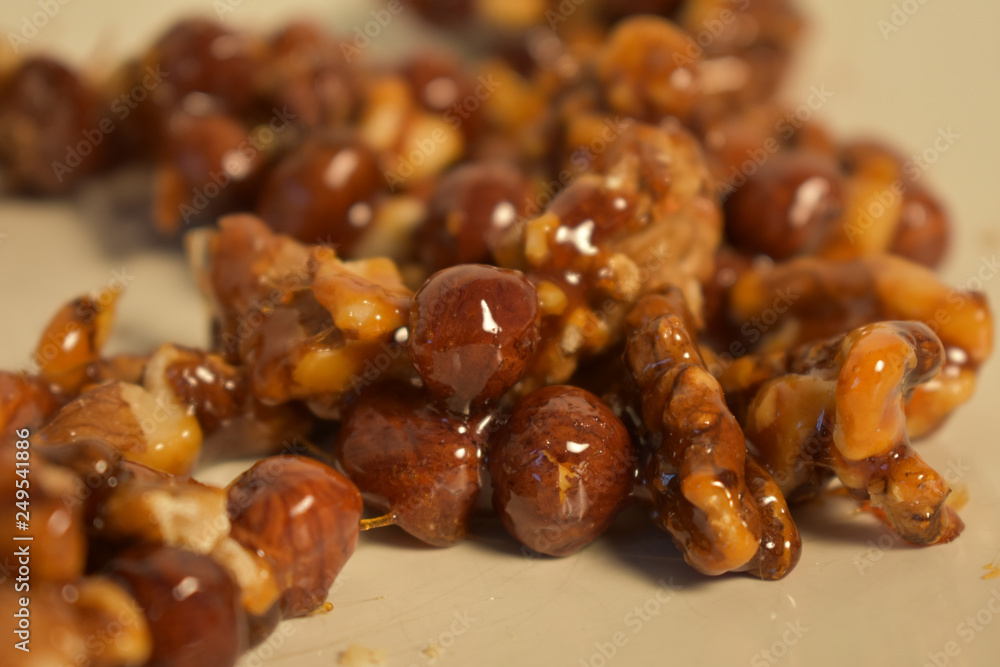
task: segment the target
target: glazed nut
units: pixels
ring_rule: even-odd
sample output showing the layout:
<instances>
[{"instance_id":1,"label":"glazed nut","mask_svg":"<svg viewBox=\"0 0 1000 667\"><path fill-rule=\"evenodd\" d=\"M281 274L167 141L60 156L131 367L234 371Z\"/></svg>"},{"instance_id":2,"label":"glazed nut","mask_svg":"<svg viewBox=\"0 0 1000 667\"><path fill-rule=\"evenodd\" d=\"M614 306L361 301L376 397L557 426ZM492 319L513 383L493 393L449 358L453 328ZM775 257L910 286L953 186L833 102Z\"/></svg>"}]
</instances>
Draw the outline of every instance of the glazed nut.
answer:
<instances>
[{"instance_id":1,"label":"glazed nut","mask_svg":"<svg viewBox=\"0 0 1000 667\"><path fill-rule=\"evenodd\" d=\"M377 154L363 142L344 137L319 134L308 138L299 146L281 159L268 176L257 205L258 214L277 232L288 235L306 243L315 243L325 240L335 240L341 254L350 255L354 246L372 221L376 196L385 189L385 181L379 167Z\"/></svg>"},{"instance_id":2,"label":"glazed nut","mask_svg":"<svg viewBox=\"0 0 1000 667\"><path fill-rule=\"evenodd\" d=\"M81 634L89 640L87 648L92 664L116 667L120 665L145 664L152 654L152 634L146 616L134 598L125 591L119 584L104 576L86 576L75 584L64 587L62 591L63 599L69 598L80 621ZM108 639L114 635L113 641Z\"/></svg>"},{"instance_id":3,"label":"glazed nut","mask_svg":"<svg viewBox=\"0 0 1000 667\"><path fill-rule=\"evenodd\" d=\"M210 554L213 560L225 567L238 586L241 593L241 602L249 618L265 618L276 604L280 594L271 564L266 557L249 550L231 537L226 537L216 543Z\"/></svg>"},{"instance_id":4,"label":"glazed nut","mask_svg":"<svg viewBox=\"0 0 1000 667\"><path fill-rule=\"evenodd\" d=\"M735 191L725 203L727 238L738 248L752 254L764 253L776 260L815 251L829 233L829 229L839 218L845 200L837 163L830 157L806 151L785 151L774 155L751 176L744 185Z\"/></svg>"},{"instance_id":5,"label":"glazed nut","mask_svg":"<svg viewBox=\"0 0 1000 667\"><path fill-rule=\"evenodd\" d=\"M745 431L762 460L789 494L807 495L826 482L831 471L856 498L868 499L894 531L910 543L924 545L951 541L964 527L955 510L945 505L950 489L944 479L917 455L909 443L904 406L905 397L938 376L944 357L943 345L928 327L916 321L878 323L858 328L848 334L798 347L786 352L745 356L739 368L722 376L729 396L736 402L749 404Z\"/></svg>"},{"instance_id":6,"label":"glazed nut","mask_svg":"<svg viewBox=\"0 0 1000 667\"><path fill-rule=\"evenodd\" d=\"M86 528L81 506L73 501L77 496L79 480L71 471L51 463L40 457L33 456L29 476L15 476L13 465L0 475L0 494L9 499L7 506L0 508L0 520L11 526L15 526L15 513L30 515L34 542L31 547L31 574L40 580L58 582L71 581L82 575L87 558ZM17 562L14 553L20 545L15 541L0 547L0 560L7 558L12 564ZM0 454L14 460L14 439L0 443ZM38 446L31 454L41 453L44 457L44 448ZM22 479L29 479L26 486ZM27 506L29 510L18 511Z\"/></svg>"},{"instance_id":7,"label":"glazed nut","mask_svg":"<svg viewBox=\"0 0 1000 667\"><path fill-rule=\"evenodd\" d=\"M280 594L280 607L285 618L305 615L323 603L334 581L356 547L362 510L362 495L350 480L329 466L307 458L291 455L265 459L257 463L228 486L228 512L232 524L231 537L249 550L262 555L270 561Z\"/></svg>"},{"instance_id":8,"label":"glazed nut","mask_svg":"<svg viewBox=\"0 0 1000 667\"><path fill-rule=\"evenodd\" d=\"M344 262L334 258L320 264L316 271L313 283L313 290L317 301L329 311L335 326L350 339L365 341L387 340L401 327L406 326L410 300L412 293L404 284L398 269L390 259L377 258Z\"/></svg>"},{"instance_id":9,"label":"glazed nut","mask_svg":"<svg viewBox=\"0 0 1000 667\"><path fill-rule=\"evenodd\" d=\"M106 576L123 583L145 615L152 638L152 654L148 664L170 666L190 665L200 667L216 667L234 664L247 645L247 622L240 600L240 590L225 569L210 558L189 551L163 546L149 545L130 549L116 556L105 567Z\"/></svg>"},{"instance_id":10,"label":"glazed nut","mask_svg":"<svg viewBox=\"0 0 1000 667\"><path fill-rule=\"evenodd\" d=\"M41 57L30 57L24 59L9 77L0 77L0 165L5 167L11 185L24 192L50 195L66 192L106 165L110 142L93 143L86 158L77 162L75 169L68 164L67 148L78 146L86 131L94 131L106 112L97 91L79 74L53 59Z\"/></svg>"},{"instance_id":11,"label":"glazed nut","mask_svg":"<svg viewBox=\"0 0 1000 667\"><path fill-rule=\"evenodd\" d=\"M492 441L489 453L489 468L493 491L493 504L509 534L531 550L554 556L566 556L584 548L604 532L628 500L635 476L636 455L626 428L606 404L585 390L567 386L550 386L532 392L519 401L507 422Z\"/></svg>"},{"instance_id":12,"label":"glazed nut","mask_svg":"<svg viewBox=\"0 0 1000 667\"><path fill-rule=\"evenodd\" d=\"M229 533L230 525L226 510L226 492L222 489L202 484L187 477L175 477L131 462L123 465L119 474L114 477L114 484L108 484L101 502L96 508L92 521L98 534L108 539L121 541L136 540L187 549L195 553L206 554L212 552Z\"/></svg>"},{"instance_id":13,"label":"glazed nut","mask_svg":"<svg viewBox=\"0 0 1000 667\"><path fill-rule=\"evenodd\" d=\"M449 546L465 538L480 489L480 462L485 443L482 427L489 425L490 419L473 423L435 407L423 393L407 386L383 384L359 397L345 415L338 437L336 452L343 469L357 485L369 502L381 511L391 514L396 525L425 543L437 546Z\"/></svg>"},{"instance_id":14,"label":"glazed nut","mask_svg":"<svg viewBox=\"0 0 1000 667\"><path fill-rule=\"evenodd\" d=\"M616 25L597 59L597 75L604 87L609 104L617 112L643 120L654 121L667 115L686 117L692 113L700 97L700 79L697 65L699 58L690 58L690 39L684 31L668 20L651 16L640 16L626 19Z\"/></svg>"},{"instance_id":15,"label":"glazed nut","mask_svg":"<svg viewBox=\"0 0 1000 667\"><path fill-rule=\"evenodd\" d=\"M626 343L625 360L640 393L643 420L653 452L642 474L643 489L650 502L650 513L656 524L671 534L688 563L702 573L714 575L729 571L748 571L764 578L783 578L796 563L801 545L778 486L765 469L748 461L747 439L727 403L720 383L709 373L687 326L679 294L665 297L646 296L627 319L636 324ZM771 543L780 537L782 548Z\"/></svg>"},{"instance_id":16,"label":"glazed nut","mask_svg":"<svg viewBox=\"0 0 1000 667\"><path fill-rule=\"evenodd\" d=\"M438 182L429 206L428 216L422 227L421 253L430 270L437 271L456 264L475 263L491 263L494 249L503 233L524 216L530 197L530 188L527 180L514 165L500 161L467 163L445 174Z\"/></svg>"},{"instance_id":17,"label":"glazed nut","mask_svg":"<svg viewBox=\"0 0 1000 667\"><path fill-rule=\"evenodd\" d=\"M460 265L434 274L415 294L411 305L409 349L410 358L431 394L454 412L466 415L472 407L496 401L520 379L536 346L540 318L538 296L532 284L519 272L482 265Z\"/></svg>"},{"instance_id":18,"label":"glazed nut","mask_svg":"<svg viewBox=\"0 0 1000 667\"><path fill-rule=\"evenodd\" d=\"M87 366L99 359L101 351L111 331L116 303L121 291L107 289L93 295L80 297L64 305L48 323L38 343L34 356L40 378L57 386L62 393L74 395L87 380Z\"/></svg>"},{"instance_id":19,"label":"glazed nut","mask_svg":"<svg viewBox=\"0 0 1000 667\"><path fill-rule=\"evenodd\" d=\"M190 471L199 454L202 436L197 420L178 405L168 390L154 394L137 385L121 382L112 382L90 389L65 406L38 434L41 441L52 444L79 442L83 440L104 440L122 452L127 459L145 464L168 473L184 474Z\"/></svg>"}]
</instances>

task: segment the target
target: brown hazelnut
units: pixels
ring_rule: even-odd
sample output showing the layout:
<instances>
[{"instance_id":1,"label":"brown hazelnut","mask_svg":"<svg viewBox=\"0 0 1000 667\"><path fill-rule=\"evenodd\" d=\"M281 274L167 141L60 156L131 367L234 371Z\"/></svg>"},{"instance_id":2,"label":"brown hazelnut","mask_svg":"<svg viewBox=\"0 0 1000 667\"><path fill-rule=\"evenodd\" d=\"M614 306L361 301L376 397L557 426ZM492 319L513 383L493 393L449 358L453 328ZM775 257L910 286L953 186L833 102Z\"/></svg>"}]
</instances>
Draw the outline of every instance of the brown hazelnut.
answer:
<instances>
[{"instance_id":1,"label":"brown hazelnut","mask_svg":"<svg viewBox=\"0 0 1000 667\"><path fill-rule=\"evenodd\" d=\"M234 664L247 645L247 623L240 601L240 590L225 569L207 557L177 548L150 545L131 549L115 557L104 570L112 578L123 582L145 614L153 640L152 655L146 665L159 667L222 667Z\"/></svg>"},{"instance_id":2,"label":"brown hazelnut","mask_svg":"<svg viewBox=\"0 0 1000 667\"><path fill-rule=\"evenodd\" d=\"M725 203L726 233L731 243L739 249L752 254L763 253L779 260L816 250L840 215L844 202L841 178L836 162L830 156L804 151L786 151L772 155Z\"/></svg>"},{"instance_id":3,"label":"brown hazelnut","mask_svg":"<svg viewBox=\"0 0 1000 667\"><path fill-rule=\"evenodd\" d=\"M454 412L468 414L470 407L497 401L522 376L537 342L540 317L538 298L534 287L520 272L483 265L460 265L439 272L430 277L414 296L410 312L410 357L430 392Z\"/></svg>"},{"instance_id":4,"label":"brown hazelnut","mask_svg":"<svg viewBox=\"0 0 1000 667\"><path fill-rule=\"evenodd\" d=\"M368 391L347 411L338 437L337 455L344 469L369 500L381 510L392 514L396 525L426 543L437 546L449 546L465 537L480 487L479 462L485 438L476 427L429 404L424 394L410 387L394 385Z\"/></svg>"},{"instance_id":5,"label":"brown hazelnut","mask_svg":"<svg viewBox=\"0 0 1000 667\"><path fill-rule=\"evenodd\" d=\"M593 394L575 387L554 385L540 389L527 396L516 405L508 421L493 440L489 455L489 468L493 489L493 503L507 531L525 546L547 555L564 556L582 549L604 532L627 501L635 478L636 457L627 429L610 409Z\"/></svg>"},{"instance_id":6,"label":"brown hazelnut","mask_svg":"<svg viewBox=\"0 0 1000 667\"><path fill-rule=\"evenodd\" d=\"M270 560L281 595L280 604L285 618L306 615L322 604L341 569L354 551L357 542L363 505L360 492L348 478L324 463L291 454L261 460L231 483L228 489L228 512L232 524L231 535L236 541Z\"/></svg>"}]
</instances>

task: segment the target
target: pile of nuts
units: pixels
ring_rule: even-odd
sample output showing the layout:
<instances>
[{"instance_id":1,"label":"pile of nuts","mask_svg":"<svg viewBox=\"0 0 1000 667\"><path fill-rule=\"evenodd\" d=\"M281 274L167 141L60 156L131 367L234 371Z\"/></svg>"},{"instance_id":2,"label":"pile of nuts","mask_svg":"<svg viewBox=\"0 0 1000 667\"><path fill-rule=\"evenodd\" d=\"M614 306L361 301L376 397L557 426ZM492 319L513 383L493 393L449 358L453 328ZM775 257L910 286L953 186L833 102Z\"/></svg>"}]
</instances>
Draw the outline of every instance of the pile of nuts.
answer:
<instances>
[{"instance_id":1,"label":"pile of nuts","mask_svg":"<svg viewBox=\"0 0 1000 667\"><path fill-rule=\"evenodd\" d=\"M280 622L320 608L363 529L393 523L424 543L444 547L466 538L484 490L511 537L541 555L569 556L596 540L629 502L641 502L695 570L710 575L741 571L769 581L788 575L801 556L793 504L821 493L834 479L908 543L945 544L963 531L946 482L910 445L933 432L973 394L977 371L991 353L992 318L983 294L948 288L931 272L946 252L951 224L942 204L893 149L872 141L840 142L813 120L801 121L775 98L804 22L787 0L642 0L589 2L456 0L411 3L435 28L467 42L465 55L427 50L396 64L369 63L358 45L299 22L262 37L196 18L179 23L101 82L47 57L26 58L0 74L0 168L11 192L57 196L112 168L145 164L153 169L152 223L165 235L184 234L191 266L213 314L212 343L205 351L167 343L145 355L106 355L118 292L84 295L58 310L40 339L34 372L0 372L0 457L7 462L31 445L33 651L15 658L23 665L230 665ZM195 466L239 456L261 459L225 489L191 479ZM95 647L87 638L112 621L124 628L116 641ZM6 462L1 483L5 499L23 486ZM16 593L3 588L0 609L16 608Z\"/></svg>"}]
</instances>

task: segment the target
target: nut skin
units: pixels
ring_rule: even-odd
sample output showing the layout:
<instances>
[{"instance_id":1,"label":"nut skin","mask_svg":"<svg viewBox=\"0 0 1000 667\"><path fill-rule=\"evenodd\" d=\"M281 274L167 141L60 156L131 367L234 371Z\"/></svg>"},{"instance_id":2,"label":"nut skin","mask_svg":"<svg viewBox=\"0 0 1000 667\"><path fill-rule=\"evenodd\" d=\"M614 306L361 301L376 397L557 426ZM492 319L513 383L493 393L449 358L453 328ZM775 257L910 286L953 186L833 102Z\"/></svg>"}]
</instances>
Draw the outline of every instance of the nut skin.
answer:
<instances>
[{"instance_id":1,"label":"nut skin","mask_svg":"<svg viewBox=\"0 0 1000 667\"><path fill-rule=\"evenodd\" d=\"M249 130L240 119L222 114L197 115L179 111L171 116L167 124L170 140L165 144L155 180L153 215L157 227L164 233L175 234L193 224L211 221L230 211L249 209L260 185L265 160L263 152L255 149L251 141Z\"/></svg>"},{"instance_id":2,"label":"nut skin","mask_svg":"<svg viewBox=\"0 0 1000 667\"><path fill-rule=\"evenodd\" d=\"M889 248L889 252L900 255L931 268L937 267L946 255L950 246L951 222L948 214L940 200L925 188L910 186L904 195L903 208L895 235Z\"/></svg>"},{"instance_id":3,"label":"nut skin","mask_svg":"<svg viewBox=\"0 0 1000 667\"><path fill-rule=\"evenodd\" d=\"M401 73L409 84L416 99L425 110L438 115L450 114L454 116L456 106L475 97L476 81L463 71L461 61L446 52L430 51L416 54L403 67ZM481 106L470 113L463 110L467 117L463 117L460 130L467 141L471 143L478 138L486 121L484 112Z\"/></svg>"},{"instance_id":4,"label":"nut skin","mask_svg":"<svg viewBox=\"0 0 1000 667\"><path fill-rule=\"evenodd\" d=\"M257 212L276 232L288 235L307 243L323 242L337 244L339 255L349 255L352 247L362 236L373 215L375 197L384 190L385 181L379 167L377 155L364 144L347 137L322 135L310 138L279 162L270 173L257 203Z\"/></svg>"},{"instance_id":5,"label":"nut skin","mask_svg":"<svg viewBox=\"0 0 1000 667\"><path fill-rule=\"evenodd\" d=\"M396 525L427 544L444 547L452 545L465 537L480 487L480 453L486 443L478 428L429 404L423 392L404 385L392 385L367 392L348 410L338 437L337 456L344 469L369 500L382 510L393 513Z\"/></svg>"},{"instance_id":6,"label":"nut skin","mask_svg":"<svg viewBox=\"0 0 1000 667\"><path fill-rule=\"evenodd\" d=\"M493 504L508 532L521 543L535 551L554 556L565 556L582 549L602 534L628 500L635 474L636 456L627 430L611 409L591 393L575 387L554 385L540 389L527 396L516 405L507 423L497 434L491 445L488 467L493 487Z\"/></svg>"},{"instance_id":7,"label":"nut skin","mask_svg":"<svg viewBox=\"0 0 1000 667\"><path fill-rule=\"evenodd\" d=\"M231 536L246 548L263 553L271 562L281 595L279 602L282 614L287 618L306 615L324 602L335 579L356 547L363 502L360 492L347 477L323 463L296 455L267 458L260 461L231 483L228 489L228 513L232 525Z\"/></svg>"},{"instance_id":8,"label":"nut skin","mask_svg":"<svg viewBox=\"0 0 1000 667\"><path fill-rule=\"evenodd\" d=\"M234 664L247 645L247 624L240 600L240 591L227 572L210 558L177 548L150 545L130 549L113 558L106 566L106 573L113 578L123 582L143 611L149 624L153 640L153 651L147 667L219 667Z\"/></svg>"},{"instance_id":9,"label":"nut skin","mask_svg":"<svg viewBox=\"0 0 1000 667\"><path fill-rule=\"evenodd\" d=\"M183 105L187 96L192 93L204 93L211 96L212 100L221 110L231 113L241 113L252 102L255 89L253 78L261 60L261 46L252 38L232 31L215 22L202 19L191 19L178 22L165 32L144 56L139 64L136 75L139 79L148 71L162 71L164 80L153 89L151 99L157 112L164 118Z\"/></svg>"},{"instance_id":10,"label":"nut skin","mask_svg":"<svg viewBox=\"0 0 1000 667\"><path fill-rule=\"evenodd\" d=\"M540 314L537 294L531 283L520 272L483 265L460 265L439 272L430 277L413 297L410 312L410 358L430 393L454 412L467 414L471 408L497 401L523 374L537 343Z\"/></svg>"},{"instance_id":11,"label":"nut skin","mask_svg":"<svg viewBox=\"0 0 1000 667\"><path fill-rule=\"evenodd\" d=\"M844 204L843 188L837 164L831 157L808 151L789 151L774 155L729 198L725 206L727 236L736 247L750 253L765 253L777 261L815 250L823 240L832 224L836 221Z\"/></svg>"},{"instance_id":12,"label":"nut skin","mask_svg":"<svg viewBox=\"0 0 1000 667\"><path fill-rule=\"evenodd\" d=\"M0 162L7 170L7 177L14 189L31 194L52 195L66 192L108 164L110 156L109 141L93 142L85 140L84 132L97 132L106 110L102 109L97 92L77 73L57 61L42 57L27 58L6 81L0 80ZM81 154L77 149L83 142L89 146L89 152ZM75 167L68 163L73 155Z\"/></svg>"},{"instance_id":13,"label":"nut skin","mask_svg":"<svg viewBox=\"0 0 1000 667\"><path fill-rule=\"evenodd\" d=\"M522 174L511 164L499 161L464 164L443 176L439 182L430 203L428 219L422 227L421 251L426 264L434 271L461 263L490 263L493 259L492 251L504 230L523 217L530 198L530 186Z\"/></svg>"}]
</instances>

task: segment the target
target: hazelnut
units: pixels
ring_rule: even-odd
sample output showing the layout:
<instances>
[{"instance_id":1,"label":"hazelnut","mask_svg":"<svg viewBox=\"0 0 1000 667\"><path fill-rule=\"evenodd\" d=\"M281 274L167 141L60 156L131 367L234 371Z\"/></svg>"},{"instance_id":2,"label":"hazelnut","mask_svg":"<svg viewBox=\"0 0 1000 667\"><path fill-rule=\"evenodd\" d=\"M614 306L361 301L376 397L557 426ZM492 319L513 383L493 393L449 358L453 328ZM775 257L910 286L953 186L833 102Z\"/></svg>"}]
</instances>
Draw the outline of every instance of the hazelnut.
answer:
<instances>
[{"instance_id":1,"label":"hazelnut","mask_svg":"<svg viewBox=\"0 0 1000 667\"><path fill-rule=\"evenodd\" d=\"M152 654L146 665L161 667L188 666L220 667L234 664L247 645L247 623L240 601L240 590L225 569L207 557L172 547L149 545L130 549L113 558L104 570L108 576L123 583L144 613L152 636Z\"/></svg>"},{"instance_id":2,"label":"hazelnut","mask_svg":"<svg viewBox=\"0 0 1000 667\"><path fill-rule=\"evenodd\" d=\"M411 360L432 394L454 412L467 414L471 407L497 401L523 374L537 342L540 313L537 294L529 281L520 272L481 265L461 265L435 273L415 294L411 305L409 350Z\"/></svg>"},{"instance_id":3,"label":"hazelnut","mask_svg":"<svg viewBox=\"0 0 1000 667\"><path fill-rule=\"evenodd\" d=\"M493 440L489 455L489 468L493 489L493 503L507 531L520 542L533 550L553 556L569 555L585 547L605 531L628 499L635 478L636 456L627 429L607 405L591 393L575 387L554 385L540 389L523 398L515 407L508 421Z\"/></svg>"},{"instance_id":4,"label":"hazelnut","mask_svg":"<svg viewBox=\"0 0 1000 667\"><path fill-rule=\"evenodd\" d=\"M335 579L355 549L363 505L360 492L348 478L327 465L301 456L289 455L261 460L231 483L228 489L228 512L232 525L231 536L250 551L264 555L271 563L281 596L280 605L285 618L305 615L323 603Z\"/></svg>"},{"instance_id":5,"label":"hazelnut","mask_svg":"<svg viewBox=\"0 0 1000 667\"><path fill-rule=\"evenodd\" d=\"M404 385L381 386L362 395L346 413L338 436L337 455L345 471L371 502L381 510L391 513L396 525L426 543L438 546L449 546L465 537L480 487L479 462L485 438L478 427L429 404L424 393Z\"/></svg>"}]
</instances>

